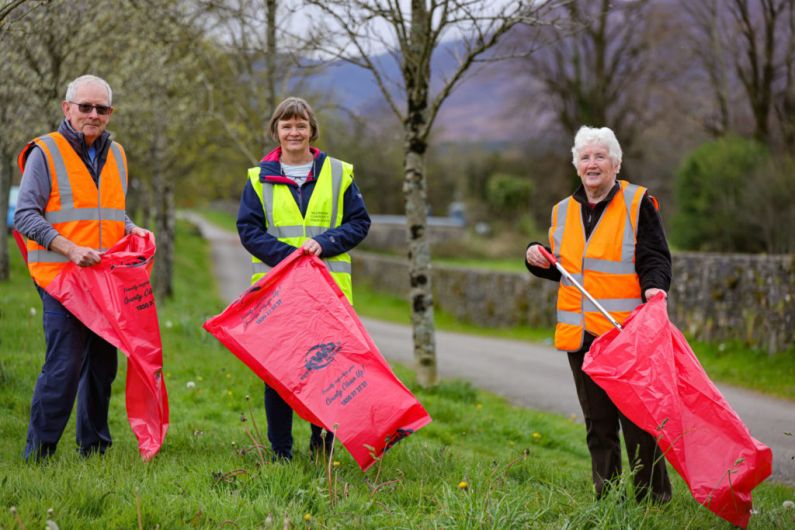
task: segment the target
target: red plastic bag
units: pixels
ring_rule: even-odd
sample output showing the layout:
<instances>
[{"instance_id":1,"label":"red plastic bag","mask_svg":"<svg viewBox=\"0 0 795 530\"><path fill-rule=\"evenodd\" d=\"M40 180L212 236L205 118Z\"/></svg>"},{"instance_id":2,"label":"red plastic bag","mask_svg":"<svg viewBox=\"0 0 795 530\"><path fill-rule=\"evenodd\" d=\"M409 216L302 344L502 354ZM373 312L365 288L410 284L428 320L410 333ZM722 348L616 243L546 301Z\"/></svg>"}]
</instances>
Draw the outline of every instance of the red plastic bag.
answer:
<instances>
[{"instance_id":1,"label":"red plastic bag","mask_svg":"<svg viewBox=\"0 0 795 530\"><path fill-rule=\"evenodd\" d=\"M141 456L145 460L149 460L158 452L164 440L169 422L169 411L166 387L162 372L162 347L155 303L149 278L156 246L152 236L143 237L128 235L103 254L100 264L89 267L80 267L71 263L49 284L46 290L92 331L125 353L128 359L126 387L126 405L129 423L137 439Z\"/></svg>"},{"instance_id":2,"label":"red plastic bag","mask_svg":"<svg viewBox=\"0 0 795 530\"><path fill-rule=\"evenodd\" d=\"M205 322L204 327L284 399L301 418L330 430L336 429L336 437L347 449L362 469L366 470L385 449L430 422L431 418L410 391L396 378L321 260L298 249L243 294L221 313Z\"/></svg>"},{"instance_id":3,"label":"red plastic bag","mask_svg":"<svg viewBox=\"0 0 795 530\"><path fill-rule=\"evenodd\" d=\"M28 263L28 256L27 247L23 237L20 232L15 229L12 231L12 235L18 247L23 259L26 264Z\"/></svg>"},{"instance_id":4,"label":"red plastic bag","mask_svg":"<svg viewBox=\"0 0 795 530\"><path fill-rule=\"evenodd\" d=\"M583 369L605 390L621 412L637 425L656 438L665 457L685 481L695 499L717 515L735 525L745 528L751 515L753 489L771 474L772 451L752 437L742 421L709 379L680 331L669 321L664 296L659 295L632 312L621 331L614 329L596 339L585 358Z\"/></svg>"}]
</instances>

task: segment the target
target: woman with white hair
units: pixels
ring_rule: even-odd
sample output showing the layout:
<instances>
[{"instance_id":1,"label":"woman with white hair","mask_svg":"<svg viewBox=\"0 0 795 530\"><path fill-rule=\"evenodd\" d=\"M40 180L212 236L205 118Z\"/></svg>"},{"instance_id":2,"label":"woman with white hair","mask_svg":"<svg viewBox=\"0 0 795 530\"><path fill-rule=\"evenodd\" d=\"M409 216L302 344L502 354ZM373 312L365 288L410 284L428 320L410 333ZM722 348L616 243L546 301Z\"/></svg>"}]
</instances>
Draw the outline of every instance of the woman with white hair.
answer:
<instances>
[{"instance_id":1,"label":"woman with white hair","mask_svg":"<svg viewBox=\"0 0 795 530\"><path fill-rule=\"evenodd\" d=\"M572 161L582 184L553 208L547 250L556 256L565 269L576 277L618 323L623 323L634 308L660 292L667 293L671 279L671 258L655 199L642 187L617 178L622 159L621 147L611 129L582 126L575 136ZM534 275L560 283L557 301L556 349L567 352L586 426L586 438L592 461L592 472L597 498L603 497L610 485L621 473L621 451L618 433L620 426L634 474L635 497L640 500L650 495L656 502L667 502L672 496L665 462L653 437L635 425L618 410L609 397L582 369L583 360L594 339L612 328L612 324L572 285L561 281L561 275L540 252L541 242L528 244L525 256L526 267Z\"/></svg>"}]
</instances>

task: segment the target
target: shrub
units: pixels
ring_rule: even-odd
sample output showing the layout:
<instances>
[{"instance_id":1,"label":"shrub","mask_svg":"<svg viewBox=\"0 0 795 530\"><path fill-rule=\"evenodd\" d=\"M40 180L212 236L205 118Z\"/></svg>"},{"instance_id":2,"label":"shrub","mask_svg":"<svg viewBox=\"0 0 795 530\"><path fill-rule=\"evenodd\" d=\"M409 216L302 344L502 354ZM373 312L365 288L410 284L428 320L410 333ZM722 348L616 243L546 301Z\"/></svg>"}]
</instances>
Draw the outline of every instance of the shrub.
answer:
<instances>
[{"instance_id":1,"label":"shrub","mask_svg":"<svg viewBox=\"0 0 795 530\"><path fill-rule=\"evenodd\" d=\"M751 221L743 212L748 203L747 195L751 186L753 172L765 164L769 156L767 149L755 141L729 136L701 145L686 158L676 173L676 195L678 210L674 218L672 238L680 248L691 250L748 252L757 252L764 249L763 240L760 236L757 223Z\"/></svg>"},{"instance_id":2,"label":"shrub","mask_svg":"<svg viewBox=\"0 0 795 530\"><path fill-rule=\"evenodd\" d=\"M533 183L529 179L506 173L495 173L490 176L487 184L486 199L490 209L494 213L502 216L506 216L521 213L525 213L529 207L533 192Z\"/></svg>"}]
</instances>

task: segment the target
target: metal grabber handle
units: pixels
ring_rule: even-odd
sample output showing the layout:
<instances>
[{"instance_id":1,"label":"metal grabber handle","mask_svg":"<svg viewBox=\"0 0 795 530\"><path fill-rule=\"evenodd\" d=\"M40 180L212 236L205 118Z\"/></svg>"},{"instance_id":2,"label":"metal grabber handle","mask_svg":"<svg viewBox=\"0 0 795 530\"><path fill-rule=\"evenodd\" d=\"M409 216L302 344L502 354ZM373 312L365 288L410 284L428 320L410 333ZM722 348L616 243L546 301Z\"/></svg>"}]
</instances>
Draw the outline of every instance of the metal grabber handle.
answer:
<instances>
[{"instance_id":1,"label":"metal grabber handle","mask_svg":"<svg viewBox=\"0 0 795 530\"><path fill-rule=\"evenodd\" d=\"M585 288L561 265L556 257L545 249L542 245L537 245L541 253L551 264L555 266L566 279L570 282L585 296L591 301L594 305L617 329L621 330L622 326L613 318Z\"/></svg>"}]
</instances>

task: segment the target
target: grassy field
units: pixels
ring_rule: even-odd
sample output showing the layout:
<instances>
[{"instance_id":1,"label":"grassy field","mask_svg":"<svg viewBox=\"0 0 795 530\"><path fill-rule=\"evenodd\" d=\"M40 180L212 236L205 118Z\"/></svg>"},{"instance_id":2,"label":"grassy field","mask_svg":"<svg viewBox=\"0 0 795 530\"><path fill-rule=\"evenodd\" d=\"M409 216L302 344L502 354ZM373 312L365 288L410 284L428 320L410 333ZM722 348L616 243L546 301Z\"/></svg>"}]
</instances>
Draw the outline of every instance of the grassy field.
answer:
<instances>
[{"instance_id":1,"label":"grassy field","mask_svg":"<svg viewBox=\"0 0 795 530\"><path fill-rule=\"evenodd\" d=\"M69 423L56 455L44 464L27 465L21 458L33 385L42 361L41 305L17 254L12 252L12 280L0 285L0 521L0 528L44 528L49 518L61 528L650 528L732 528L693 501L682 481L675 478L673 501L665 507L621 501L626 476L612 498L594 503L583 426L565 418L510 406L503 400L458 381L448 381L429 391L417 388L408 369L396 367L397 374L424 404L435 421L394 448L365 475L343 449L337 445L331 467L311 459L307 451L309 430L305 421L295 421L296 459L289 464L262 463L254 445L265 425L261 381L201 328L201 322L224 307L213 290L206 245L188 225L178 225L175 298L158 302L171 411L171 426L162 452L150 463L141 462L124 411L125 362L121 361L110 412L114 445L104 457L81 458L74 449L74 421ZM765 483L754 492L757 511L749 528L793 528L795 512L781 504L795 497L794 489ZM366 295L357 291L357 305L368 306Z\"/></svg>"}]
</instances>

